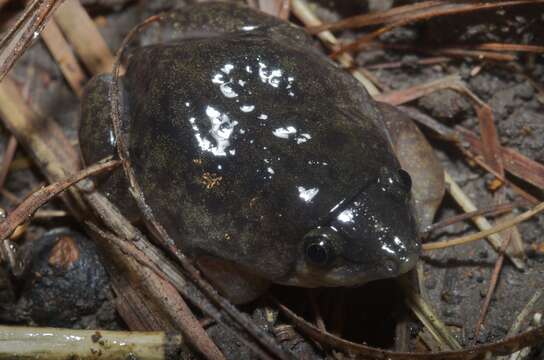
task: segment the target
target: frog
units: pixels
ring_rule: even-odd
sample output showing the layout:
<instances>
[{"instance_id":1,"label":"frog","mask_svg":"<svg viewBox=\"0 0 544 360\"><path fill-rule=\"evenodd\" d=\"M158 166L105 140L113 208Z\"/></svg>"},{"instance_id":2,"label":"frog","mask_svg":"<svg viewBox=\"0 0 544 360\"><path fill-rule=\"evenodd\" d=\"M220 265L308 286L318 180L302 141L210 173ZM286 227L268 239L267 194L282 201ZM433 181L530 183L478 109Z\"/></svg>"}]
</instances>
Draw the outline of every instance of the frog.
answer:
<instances>
[{"instance_id":1,"label":"frog","mask_svg":"<svg viewBox=\"0 0 544 360\"><path fill-rule=\"evenodd\" d=\"M122 101L121 121L132 171L147 206L180 250L191 259L214 286L233 303L242 304L258 298L272 283L302 287L356 287L375 280L397 277L413 269L420 255L421 245L419 229L432 218L441 197L439 164L431 150L423 156L414 143L428 144L415 125L394 107L374 101L354 77L325 56L301 27L242 5L220 2L190 5L171 12L165 23L174 34L166 40L145 42L133 47L119 84ZM91 80L86 86L81 107L80 147L86 165L117 153L117 142L111 119L111 74L103 74ZM131 196L124 171L119 169L99 180L99 188L131 219L138 219L138 211ZM436 179L434 189L428 189L427 176Z\"/></svg>"}]
</instances>

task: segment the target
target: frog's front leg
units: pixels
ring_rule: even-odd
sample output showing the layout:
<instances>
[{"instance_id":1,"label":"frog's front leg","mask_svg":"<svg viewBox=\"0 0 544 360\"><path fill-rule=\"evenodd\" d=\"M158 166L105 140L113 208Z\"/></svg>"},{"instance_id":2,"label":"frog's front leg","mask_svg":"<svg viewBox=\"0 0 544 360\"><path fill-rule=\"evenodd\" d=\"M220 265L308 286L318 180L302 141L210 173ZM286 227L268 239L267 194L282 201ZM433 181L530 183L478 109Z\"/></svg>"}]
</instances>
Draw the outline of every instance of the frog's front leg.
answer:
<instances>
[{"instance_id":1,"label":"frog's front leg","mask_svg":"<svg viewBox=\"0 0 544 360\"><path fill-rule=\"evenodd\" d=\"M390 137L394 150L401 165L410 175L412 179L412 194L419 230L423 230L432 223L435 214L442 201L445 192L444 171L432 148L417 126L404 114L393 106L383 103L378 103L383 116L385 125Z\"/></svg>"},{"instance_id":2,"label":"frog's front leg","mask_svg":"<svg viewBox=\"0 0 544 360\"><path fill-rule=\"evenodd\" d=\"M92 78L85 87L81 109L81 120L79 137L81 150L85 165L89 165L99 161L109 156L117 157L116 142L112 125L111 114L111 97L109 93L112 77L109 73ZM139 218L139 212L137 206L128 189L128 183L122 168L118 168L112 172L98 177L96 181L98 188L110 201L116 205L127 219L134 221Z\"/></svg>"},{"instance_id":3,"label":"frog's front leg","mask_svg":"<svg viewBox=\"0 0 544 360\"><path fill-rule=\"evenodd\" d=\"M255 275L248 271L245 271L238 266L227 261L213 257L207 256L201 256L196 259L197 265L208 280L213 283L215 288L224 296L230 300L233 304L242 304L247 303L257 298L261 295L271 286L269 281Z\"/></svg>"}]
</instances>

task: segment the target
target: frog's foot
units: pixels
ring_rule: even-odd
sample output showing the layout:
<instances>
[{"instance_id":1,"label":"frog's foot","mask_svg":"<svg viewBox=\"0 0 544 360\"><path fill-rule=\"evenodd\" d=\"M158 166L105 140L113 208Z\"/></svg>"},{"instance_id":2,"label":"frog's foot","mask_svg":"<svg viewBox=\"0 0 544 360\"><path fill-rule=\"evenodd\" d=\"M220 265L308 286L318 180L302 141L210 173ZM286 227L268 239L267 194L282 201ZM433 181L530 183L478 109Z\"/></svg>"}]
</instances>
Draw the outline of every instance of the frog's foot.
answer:
<instances>
[{"instance_id":1,"label":"frog's foot","mask_svg":"<svg viewBox=\"0 0 544 360\"><path fill-rule=\"evenodd\" d=\"M432 148L417 126L404 114L390 104L378 103L383 115L385 125L390 137L394 150L401 165L410 175L412 179L412 194L419 230L423 230L432 223L435 214L442 201L445 192L444 171Z\"/></svg>"},{"instance_id":2,"label":"frog's foot","mask_svg":"<svg viewBox=\"0 0 544 360\"><path fill-rule=\"evenodd\" d=\"M227 261L208 256L201 256L196 259L197 265L204 274L221 294L230 300L233 304L244 304L256 299L266 291L270 287L270 282L262 278L252 274Z\"/></svg>"}]
</instances>

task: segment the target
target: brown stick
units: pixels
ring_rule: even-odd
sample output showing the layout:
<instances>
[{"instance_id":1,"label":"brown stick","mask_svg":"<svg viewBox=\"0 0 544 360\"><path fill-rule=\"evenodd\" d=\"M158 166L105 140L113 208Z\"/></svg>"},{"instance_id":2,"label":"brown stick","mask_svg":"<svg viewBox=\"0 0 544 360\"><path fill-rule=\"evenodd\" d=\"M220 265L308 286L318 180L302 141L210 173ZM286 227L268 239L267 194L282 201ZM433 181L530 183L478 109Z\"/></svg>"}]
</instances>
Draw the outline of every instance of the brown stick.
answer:
<instances>
[{"instance_id":1,"label":"brown stick","mask_svg":"<svg viewBox=\"0 0 544 360\"><path fill-rule=\"evenodd\" d=\"M456 215L435 223L427 227L424 232L429 233L437 229L452 225L471 218L478 216L484 216L497 215L502 213L511 211L519 203L514 203L510 204L504 204L494 205L484 208L479 209L474 211Z\"/></svg>"},{"instance_id":2,"label":"brown stick","mask_svg":"<svg viewBox=\"0 0 544 360\"><path fill-rule=\"evenodd\" d=\"M505 255L505 251L508 247L510 243L512 238L511 232L505 239L503 245L495 264L489 284L484 303L481 309L479 318L475 326L475 341L477 341L479 337L481 328L488 310L492 296L496 287L498 280L504 261Z\"/></svg>"},{"instance_id":3,"label":"brown stick","mask_svg":"<svg viewBox=\"0 0 544 360\"><path fill-rule=\"evenodd\" d=\"M44 174L50 182L54 182L64 178L79 169L79 156L71 144L64 136L60 127L54 121L46 121L31 110L24 100L15 82L9 78L5 78L0 84L0 114L6 126L22 145L33 150L29 152L33 159L40 168L45 170ZM51 159L57 159L59 162L51 161Z\"/></svg>"},{"instance_id":4,"label":"brown stick","mask_svg":"<svg viewBox=\"0 0 544 360\"><path fill-rule=\"evenodd\" d=\"M51 120L46 120L37 115L25 102L17 86L10 78L6 77L0 83L0 116L8 129L17 139L19 143L24 147L45 176L51 183L63 179L79 170L79 156L74 148L66 138L57 124ZM68 189L72 196L68 197L63 193L61 197L70 211L76 218L80 218L82 210L85 206L80 196L73 188Z\"/></svg>"},{"instance_id":5,"label":"brown stick","mask_svg":"<svg viewBox=\"0 0 544 360\"><path fill-rule=\"evenodd\" d=\"M0 240L4 240L20 225L30 218L34 212L48 201L69 187L87 177L110 171L120 165L120 161L115 160L104 163L93 165L65 179L45 187L29 195L4 221L0 222Z\"/></svg>"},{"instance_id":6,"label":"brown stick","mask_svg":"<svg viewBox=\"0 0 544 360\"><path fill-rule=\"evenodd\" d=\"M501 147L500 150L504 159L506 170L537 187L544 189L544 165L526 157L514 149L503 147ZM461 127L457 127L461 140L466 142L471 151L479 155L483 155L483 143L477 135L470 131Z\"/></svg>"},{"instance_id":7,"label":"brown stick","mask_svg":"<svg viewBox=\"0 0 544 360\"><path fill-rule=\"evenodd\" d=\"M6 179L17 148L17 141L14 136L10 136L2 161L2 167L0 171L0 189L2 189L4 185Z\"/></svg>"},{"instance_id":8,"label":"brown stick","mask_svg":"<svg viewBox=\"0 0 544 360\"><path fill-rule=\"evenodd\" d=\"M437 242L423 244L423 250L427 251L432 250L439 249L451 246L459 245L482 239L492 234L500 232L529 219L538 213L544 211L544 202L543 202L533 208L523 213L512 219L510 219L498 224L487 230L449 240Z\"/></svg>"},{"instance_id":9,"label":"brown stick","mask_svg":"<svg viewBox=\"0 0 544 360\"><path fill-rule=\"evenodd\" d=\"M70 86L78 96L81 96L83 89L83 85L87 79L76 58L70 46L61 32L55 20L53 19L48 24L42 33L42 37L49 50L58 64L65 78Z\"/></svg>"},{"instance_id":10,"label":"brown stick","mask_svg":"<svg viewBox=\"0 0 544 360\"><path fill-rule=\"evenodd\" d=\"M336 57L343 53L357 51L361 49L374 39L380 35L390 31L398 27L439 16L452 15L475 11L500 7L513 6L529 3L538 3L543 2L540 0L520 0L516 1L497 1L487 4L452 4L447 2L440 5L419 11L414 12L408 16L404 16L393 22L369 34L363 36L351 43L344 46L333 52L332 57ZM351 27L354 25L350 23Z\"/></svg>"},{"instance_id":11,"label":"brown stick","mask_svg":"<svg viewBox=\"0 0 544 360\"><path fill-rule=\"evenodd\" d=\"M12 67L16 61L33 42L38 36L43 29L47 21L54 11L62 2L62 0L35 0L28 5L23 13L16 23L0 41L0 80L2 80Z\"/></svg>"},{"instance_id":12,"label":"brown stick","mask_svg":"<svg viewBox=\"0 0 544 360\"><path fill-rule=\"evenodd\" d=\"M85 65L93 74L97 74L111 72L114 59L113 55L94 23L78 0L66 0L64 4L57 10L54 17L60 27Z\"/></svg>"},{"instance_id":13,"label":"brown stick","mask_svg":"<svg viewBox=\"0 0 544 360\"><path fill-rule=\"evenodd\" d=\"M416 360L457 360L478 359L483 357L487 353L498 355L509 354L524 347L531 346L541 343L544 335L544 327L540 327L526 332L524 334L501 340L497 342L456 351L447 351L435 353L407 352L397 352L375 348L362 344L354 343L340 338L332 334L319 329L294 313L285 306L276 301L276 303L282 313L293 322L296 327L304 334L320 343L339 349L349 354L355 354L367 359Z\"/></svg>"},{"instance_id":14,"label":"brown stick","mask_svg":"<svg viewBox=\"0 0 544 360\"><path fill-rule=\"evenodd\" d=\"M210 339L201 325L173 285L163 277L159 276L160 271L151 262L147 262L147 266L142 267L138 261L132 261L127 264L133 268L128 271L132 273L139 272L143 274L142 279L145 284L144 288L148 295L157 294L160 301L161 308L166 311L175 324L179 326L182 332L190 341L206 358L216 360L224 360L225 358L221 352L217 347ZM122 246L118 249L135 259L146 259L146 256L131 243L117 238L112 234L107 233L92 224L88 223L93 231L97 232L100 236L109 240L111 245L116 246ZM134 286L141 286L142 284L133 283Z\"/></svg>"}]
</instances>

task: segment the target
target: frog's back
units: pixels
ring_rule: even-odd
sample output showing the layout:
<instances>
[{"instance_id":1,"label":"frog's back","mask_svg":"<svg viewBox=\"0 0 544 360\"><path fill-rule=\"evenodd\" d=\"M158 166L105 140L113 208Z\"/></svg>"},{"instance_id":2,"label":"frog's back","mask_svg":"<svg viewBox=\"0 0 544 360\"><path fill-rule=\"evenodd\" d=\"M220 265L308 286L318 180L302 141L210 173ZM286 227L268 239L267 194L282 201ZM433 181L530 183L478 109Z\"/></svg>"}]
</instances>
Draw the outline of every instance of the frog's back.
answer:
<instances>
[{"instance_id":1,"label":"frog's back","mask_svg":"<svg viewBox=\"0 0 544 360\"><path fill-rule=\"evenodd\" d=\"M399 168L379 125L379 113L366 93L352 78L299 42L284 43L262 31L254 30L184 39L181 46L150 46L137 51L132 58L124 82L131 121L128 127L130 159L147 202L168 231L184 250L208 254L234 262L272 280L280 278L290 271L297 255L300 240L309 229L319 225L339 203L352 197L385 167Z\"/></svg>"}]
</instances>

